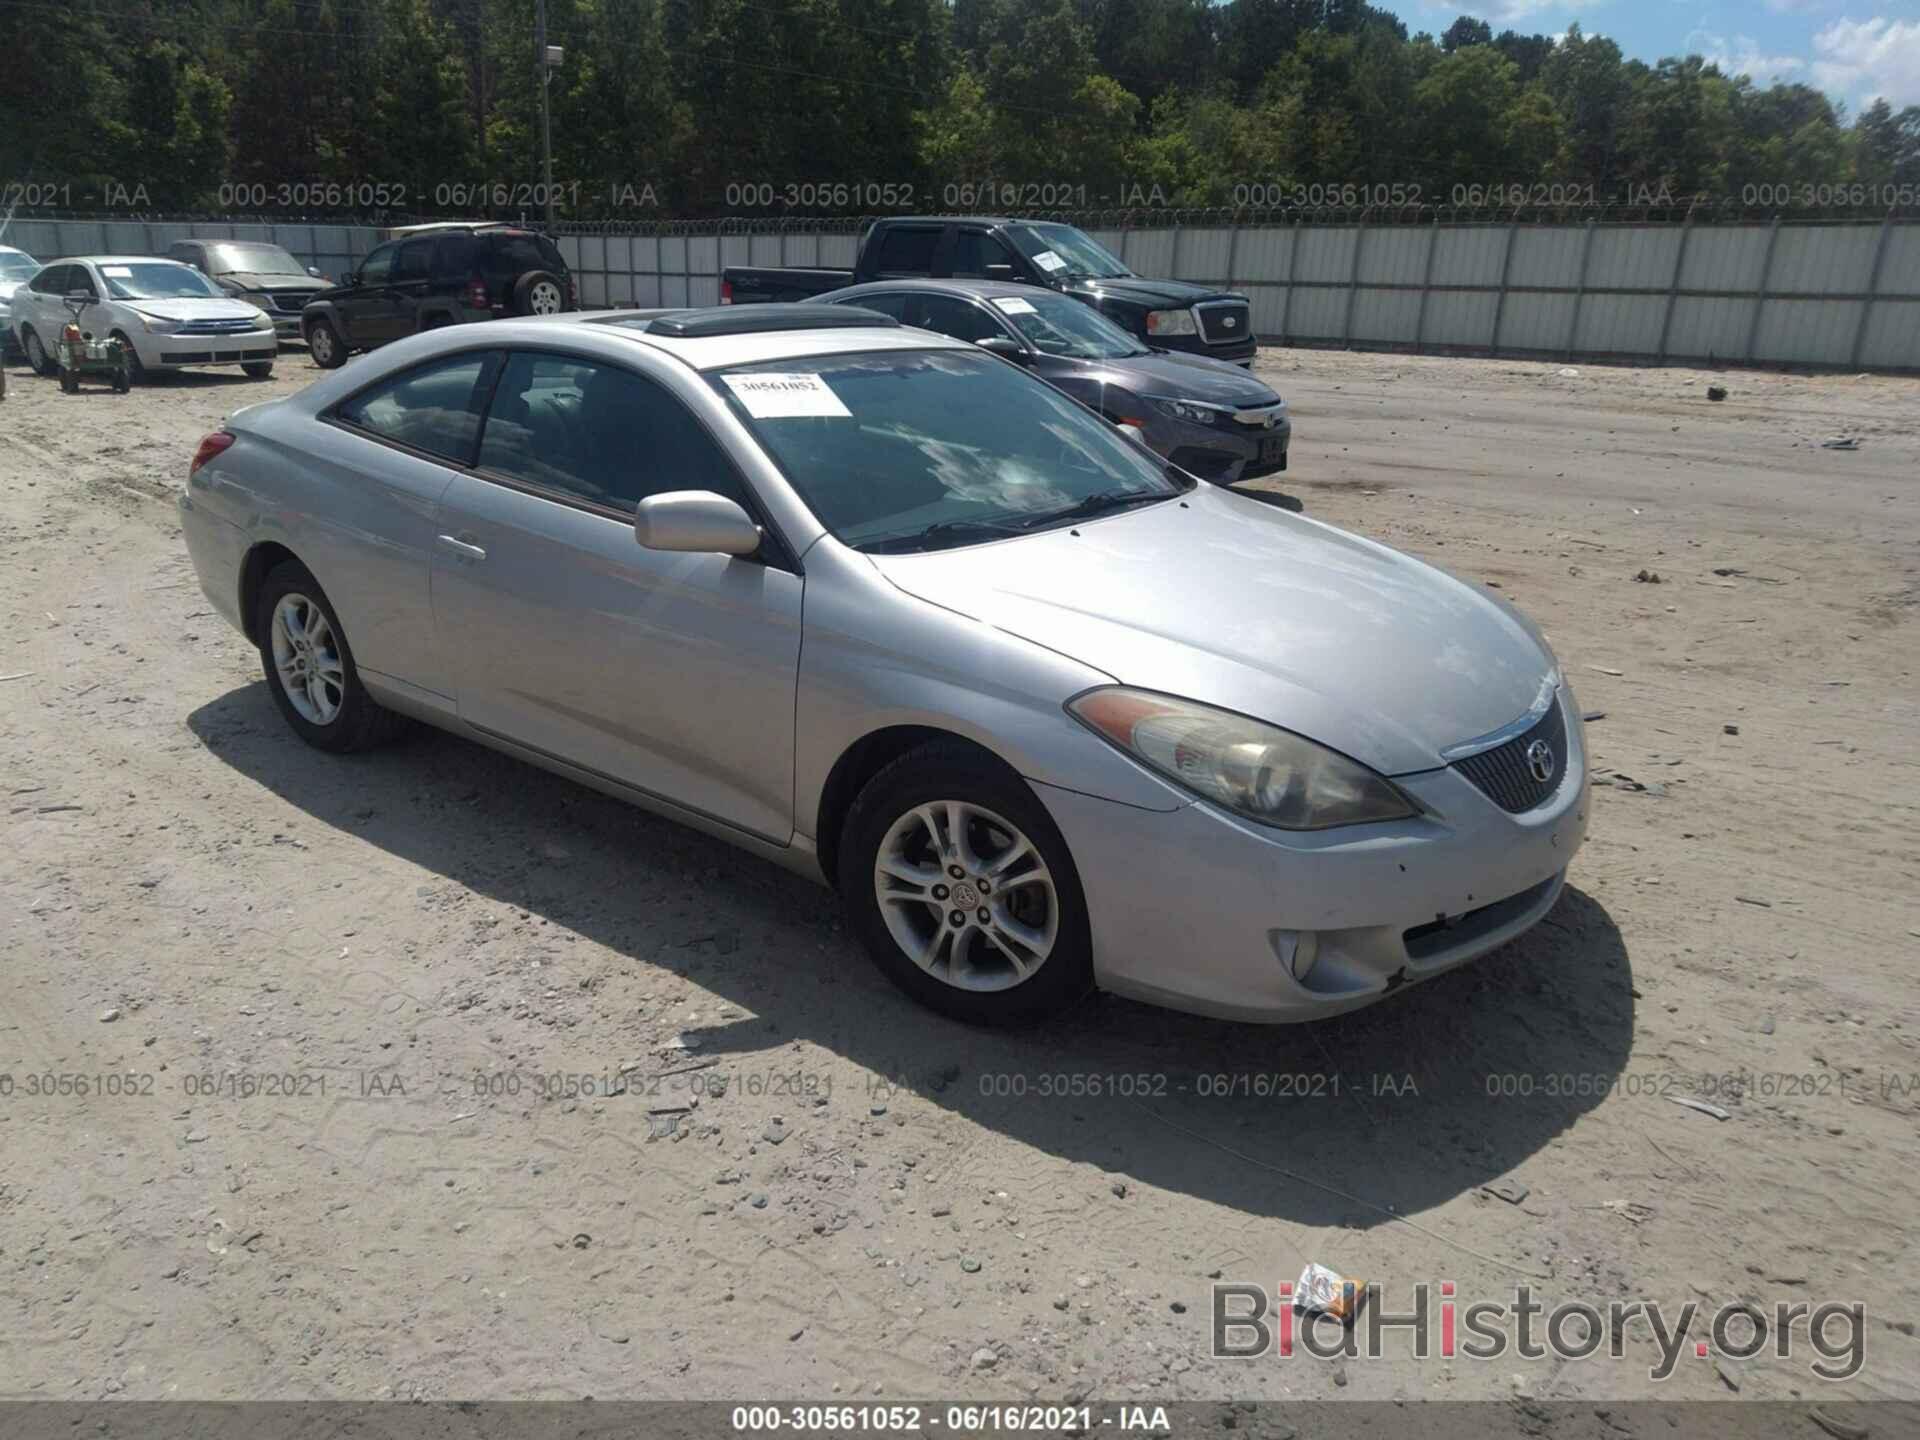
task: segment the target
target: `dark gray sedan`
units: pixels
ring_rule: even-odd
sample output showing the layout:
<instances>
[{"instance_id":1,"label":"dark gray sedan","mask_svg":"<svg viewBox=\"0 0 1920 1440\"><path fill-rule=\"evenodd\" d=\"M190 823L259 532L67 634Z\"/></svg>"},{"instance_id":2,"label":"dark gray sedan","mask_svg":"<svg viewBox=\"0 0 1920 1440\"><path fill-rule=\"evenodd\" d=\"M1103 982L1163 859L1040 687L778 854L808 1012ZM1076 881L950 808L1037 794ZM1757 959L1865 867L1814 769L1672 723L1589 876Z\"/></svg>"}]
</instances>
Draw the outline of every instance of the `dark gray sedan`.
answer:
<instances>
[{"instance_id":1,"label":"dark gray sedan","mask_svg":"<svg viewBox=\"0 0 1920 1440\"><path fill-rule=\"evenodd\" d=\"M1151 349L1085 304L1053 291L1015 283L973 280L916 279L870 283L834 291L817 299L880 311L905 324L968 341L1019 364L1123 426L1132 427L1152 449L1196 477L1225 485L1286 470L1291 425L1283 398L1239 365L1202 356Z\"/></svg>"}]
</instances>

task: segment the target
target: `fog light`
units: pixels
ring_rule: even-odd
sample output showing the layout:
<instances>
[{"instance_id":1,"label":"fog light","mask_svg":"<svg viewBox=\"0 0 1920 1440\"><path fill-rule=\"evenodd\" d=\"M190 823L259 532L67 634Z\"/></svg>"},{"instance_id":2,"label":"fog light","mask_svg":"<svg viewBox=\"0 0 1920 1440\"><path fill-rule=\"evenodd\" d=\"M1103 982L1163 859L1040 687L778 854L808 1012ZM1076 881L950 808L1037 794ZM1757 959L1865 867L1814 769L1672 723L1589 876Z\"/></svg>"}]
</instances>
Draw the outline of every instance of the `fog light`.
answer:
<instances>
[{"instance_id":1,"label":"fog light","mask_svg":"<svg viewBox=\"0 0 1920 1440\"><path fill-rule=\"evenodd\" d=\"M1296 981L1304 981L1317 959L1318 943L1317 932L1305 932L1285 930L1273 930L1269 935L1277 956Z\"/></svg>"}]
</instances>

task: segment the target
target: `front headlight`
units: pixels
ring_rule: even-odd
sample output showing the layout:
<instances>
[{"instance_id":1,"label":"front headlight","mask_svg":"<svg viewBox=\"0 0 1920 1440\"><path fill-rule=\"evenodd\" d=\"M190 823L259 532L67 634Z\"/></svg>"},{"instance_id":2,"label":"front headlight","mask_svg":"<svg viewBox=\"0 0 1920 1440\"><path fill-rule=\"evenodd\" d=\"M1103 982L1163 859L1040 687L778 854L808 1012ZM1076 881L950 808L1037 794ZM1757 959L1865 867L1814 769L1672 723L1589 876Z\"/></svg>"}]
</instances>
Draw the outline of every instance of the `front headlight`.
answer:
<instances>
[{"instance_id":1,"label":"front headlight","mask_svg":"<svg viewBox=\"0 0 1920 1440\"><path fill-rule=\"evenodd\" d=\"M1412 817L1420 811L1392 782L1339 753L1278 727L1188 700L1125 687L1107 687L1086 692L1068 703L1067 711L1104 738L1183 787L1249 820L1282 829L1301 831Z\"/></svg>"},{"instance_id":2,"label":"front headlight","mask_svg":"<svg viewBox=\"0 0 1920 1440\"><path fill-rule=\"evenodd\" d=\"M180 330L182 321L148 316L141 312L136 312L139 316L143 329L150 333L161 334L170 334Z\"/></svg>"},{"instance_id":3,"label":"front headlight","mask_svg":"<svg viewBox=\"0 0 1920 1440\"><path fill-rule=\"evenodd\" d=\"M1149 311L1146 316L1146 330L1148 335L1153 337L1193 335L1198 333L1193 313L1186 309Z\"/></svg>"},{"instance_id":4,"label":"front headlight","mask_svg":"<svg viewBox=\"0 0 1920 1440\"><path fill-rule=\"evenodd\" d=\"M1176 418L1197 424L1210 425L1218 423L1222 417L1222 412L1214 407L1171 397L1148 396L1150 400L1159 408Z\"/></svg>"}]
</instances>

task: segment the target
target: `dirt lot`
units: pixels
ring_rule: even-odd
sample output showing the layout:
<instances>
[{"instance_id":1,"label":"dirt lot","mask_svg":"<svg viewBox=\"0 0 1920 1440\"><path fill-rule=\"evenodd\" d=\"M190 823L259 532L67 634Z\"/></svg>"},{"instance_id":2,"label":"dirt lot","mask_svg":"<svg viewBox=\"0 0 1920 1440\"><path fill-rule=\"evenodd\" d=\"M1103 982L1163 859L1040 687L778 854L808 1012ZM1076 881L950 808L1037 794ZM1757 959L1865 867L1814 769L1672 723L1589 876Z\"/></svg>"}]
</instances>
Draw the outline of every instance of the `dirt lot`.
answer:
<instances>
[{"instance_id":1,"label":"dirt lot","mask_svg":"<svg viewBox=\"0 0 1920 1440\"><path fill-rule=\"evenodd\" d=\"M1920 1269L1914 1250L1920 958L1920 383L1269 351L1261 367L1294 404L1298 437L1283 491L1317 514L1499 587L1544 624L1595 722L1592 836L1551 919L1479 964L1341 1021L1292 1030L1226 1026L1101 999L1057 1027L1016 1037L974 1034L912 1008L855 952L826 893L695 835L443 734L343 762L305 750L278 719L245 643L209 610L182 550L172 502L196 439L235 407L300 387L315 373L296 352L271 383L179 376L129 397L65 396L16 365L0 413L0 1154L0 1394L29 1397L1480 1397L1869 1398L1920 1393ZM1808 1356L1685 1359L1662 1385L1648 1328L1628 1325L1625 1360L1414 1359L1402 1334L1386 1360L1210 1360L1210 1276L1276 1286L1311 1260L1381 1283L1401 1311L1416 1281L1455 1281L1462 1304L1530 1285L1540 1301L1861 1301L1865 1368L1838 1386L1811 1377ZM1147 1093L1089 1098L1059 1077L1124 1075Z\"/></svg>"}]
</instances>

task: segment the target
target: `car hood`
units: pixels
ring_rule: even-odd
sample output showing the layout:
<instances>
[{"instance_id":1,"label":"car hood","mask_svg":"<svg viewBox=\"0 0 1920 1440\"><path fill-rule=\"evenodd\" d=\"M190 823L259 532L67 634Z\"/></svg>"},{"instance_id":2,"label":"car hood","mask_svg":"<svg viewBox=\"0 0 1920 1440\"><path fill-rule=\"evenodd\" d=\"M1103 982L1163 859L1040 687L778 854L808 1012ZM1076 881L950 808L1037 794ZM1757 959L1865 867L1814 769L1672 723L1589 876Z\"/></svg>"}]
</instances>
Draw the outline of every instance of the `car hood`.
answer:
<instances>
[{"instance_id":1,"label":"car hood","mask_svg":"<svg viewBox=\"0 0 1920 1440\"><path fill-rule=\"evenodd\" d=\"M1083 278L1067 281L1063 287L1066 293L1097 299L1117 300L1147 309L1173 306L1185 307L1201 300L1225 298L1230 294L1245 299L1236 292L1226 292L1191 283L1138 277L1123 277L1108 279Z\"/></svg>"},{"instance_id":2,"label":"car hood","mask_svg":"<svg viewBox=\"0 0 1920 1440\"><path fill-rule=\"evenodd\" d=\"M1121 386L1136 394L1162 395L1229 405L1239 408L1278 404L1280 397L1272 388L1250 375L1243 367L1208 357L1167 352L1102 361L1082 361L1059 379L1103 386Z\"/></svg>"},{"instance_id":3,"label":"car hood","mask_svg":"<svg viewBox=\"0 0 1920 1440\"><path fill-rule=\"evenodd\" d=\"M199 320L248 319L257 317L260 309L252 303L226 297L181 298L126 300L114 302L155 318L184 321Z\"/></svg>"},{"instance_id":4,"label":"car hood","mask_svg":"<svg viewBox=\"0 0 1920 1440\"><path fill-rule=\"evenodd\" d=\"M1496 730L1527 713L1556 666L1537 629L1506 602L1410 557L1316 521L1202 485L1184 499L1029 536L955 550L868 557L901 590L1084 662L1124 683L1238 711L1308 736L1391 776L1439 768L1446 749Z\"/></svg>"},{"instance_id":5,"label":"car hood","mask_svg":"<svg viewBox=\"0 0 1920 1440\"><path fill-rule=\"evenodd\" d=\"M14 293L26 281L0 280L0 303L5 303L10 301Z\"/></svg>"},{"instance_id":6,"label":"car hood","mask_svg":"<svg viewBox=\"0 0 1920 1440\"><path fill-rule=\"evenodd\" d=\"M280 272L225 272L214 278L221 282L233 284L248 290L276 292L315 292L327 288L327 282L313 277Z\"/></svg>"}]
</instances>

